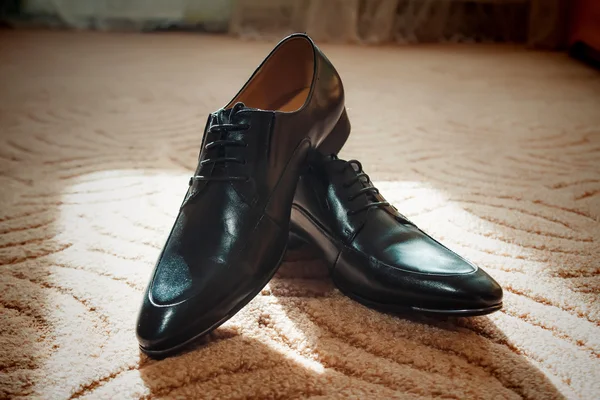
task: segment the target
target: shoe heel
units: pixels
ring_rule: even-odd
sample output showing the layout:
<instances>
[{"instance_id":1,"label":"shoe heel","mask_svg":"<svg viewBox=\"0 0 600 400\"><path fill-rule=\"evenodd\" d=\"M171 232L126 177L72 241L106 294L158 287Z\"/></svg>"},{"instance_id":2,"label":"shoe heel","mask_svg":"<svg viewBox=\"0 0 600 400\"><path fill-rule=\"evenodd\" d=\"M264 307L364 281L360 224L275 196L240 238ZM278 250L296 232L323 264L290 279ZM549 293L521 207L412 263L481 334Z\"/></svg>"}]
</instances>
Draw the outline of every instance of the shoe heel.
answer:
<instances>
[{"instance_id":1,"label":"shoe heel","mask_svg":"<svg viewBox=\"0 0 600 400\"><path fill-rule=\"evenodd\" d=\"M291 230L290 230L288 238L288 242L287 249L292 251L300 249L309 244L306 240L299 236Z\"/></svg>"},{"instance_id":2,"label":"shoe heel","mask_svg":"<svg viewBox=\"0 0 600 400\"><path fill-rule=\"evenodd\" d=\"M317 147L320 153L328 155L331 154L337 154L341 150L348 138L351 130L351 126L345 107L338 121L330 133L321 144Z\"/></svg>"}]
</instances>

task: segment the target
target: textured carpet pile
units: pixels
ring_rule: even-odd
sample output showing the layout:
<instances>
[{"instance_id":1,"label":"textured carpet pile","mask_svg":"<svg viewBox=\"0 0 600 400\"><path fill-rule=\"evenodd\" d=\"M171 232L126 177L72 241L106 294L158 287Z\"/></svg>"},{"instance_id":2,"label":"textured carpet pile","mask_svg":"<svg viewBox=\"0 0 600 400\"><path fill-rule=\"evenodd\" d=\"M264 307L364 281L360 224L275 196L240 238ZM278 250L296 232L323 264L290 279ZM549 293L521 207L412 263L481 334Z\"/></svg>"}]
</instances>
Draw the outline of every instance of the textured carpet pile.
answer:
<instances>
[{"instance_id":1,"label":"textured carpet pile","mask_svg":"<svg viewBox=\"0 0 600 400\"><path fill-rule=\"evenodd\" d=\"M156 362L140 354L133 330L143 289L176 214L194 167L207 114L228 102L275 43L257 43L212 36L17 32L0 32L0 398L231 398L237 399L348 398L507 398L511 399L600 398L600 73L559 54L535 53L511 47L381 47L323 46L343 77L353 132L341 156L359 159L387 198L428 232L483 267L505 287L505 309L488 317L444 320L383 315L343 297L330 283L325 265L309 250L291 253L275 278L246 308L207 338L179 356Z\"/></svg>"}]
</instances>

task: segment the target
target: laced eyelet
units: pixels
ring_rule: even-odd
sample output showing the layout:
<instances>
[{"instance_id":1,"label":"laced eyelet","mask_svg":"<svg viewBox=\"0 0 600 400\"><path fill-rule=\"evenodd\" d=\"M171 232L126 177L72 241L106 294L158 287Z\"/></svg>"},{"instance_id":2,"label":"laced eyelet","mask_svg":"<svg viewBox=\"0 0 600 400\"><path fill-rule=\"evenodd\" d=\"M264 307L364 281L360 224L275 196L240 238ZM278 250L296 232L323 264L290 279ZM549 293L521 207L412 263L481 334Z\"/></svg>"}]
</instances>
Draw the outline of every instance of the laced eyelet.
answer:
<instances>
[{"instance_id":1,"label":"laced eyelet","mask_svg":"<svg viewBox=\"0 0 600 400\"><path fill-rule=\"evenodd\" d=\"M336 168L332 169L332 173L336 172L340 173L344 173L347 168L351 168L353 177L351 182L343 182L339 185L345 190L350 189L346 193L350 193L347 198L347 202L352 202L360 196L363 195L367 197L365 205L357 209L351 210L346 213L348 216L352 216L367 210L374 208L380 208L390 206L390 203L381 198L379 190L373 186L371 179L363 170L361 163L356 160L345 161L346 165L340 169ZM336 156L332 156L331 162L339 162L340 160ZM351 189L355 184L359 187L354 190Z\"/></svg>"},{"instance_id":2,"label":"laced eyelet","mask_svg":"<svg viewBox=\"0 0 600 400\"><path fill-rule=\"evenodd\" d=\"M234 116L246 106L242 103L238 102L231 109L219 111L220 113L208 129L207 133L220 134L215 139L204 145L203 150L200 155L199 165L203 167L206 165L223 165L223 168L211 168L208 175L195 175L190 180L190 185L197 180L208 182L217 182L248 181L251 177L243 176L229 176L230 170L227 163L236 163L244 165L248 162L237 157L233 157L224 150L228 147L248 147L248 144L243 139L231 137L228 133L250 129L250 124L236 123ZM218 151L209 153L208 150L217 149ZM219 172L213 176L213 171Z\"/></svg>"}]
</instances>

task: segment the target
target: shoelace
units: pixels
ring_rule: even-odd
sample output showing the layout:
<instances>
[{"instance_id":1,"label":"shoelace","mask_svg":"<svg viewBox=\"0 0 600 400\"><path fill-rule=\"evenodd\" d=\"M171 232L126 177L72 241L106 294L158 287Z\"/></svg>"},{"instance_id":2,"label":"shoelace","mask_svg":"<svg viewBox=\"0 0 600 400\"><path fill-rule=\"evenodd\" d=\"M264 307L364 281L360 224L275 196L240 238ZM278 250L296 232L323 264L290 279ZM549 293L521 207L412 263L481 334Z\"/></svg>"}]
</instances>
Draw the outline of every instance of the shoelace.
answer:
<instances>
[{"instance_id":1,"label":"shoelace","mask_svg":"<svg viewBox=\"0 0 600 400\"><path fill-rule=\"evenodd\" d=\"M351 168L357 173L350 181L343 183L343 188L349 188L360 182L362 187L352 195L348 196L347 200L352 201L362 195L367 196L369 203L362 207L354 210L350 210L346 213L350 216L372 208L388 206L391 204L386 201L373 201L374 197L373 195L379 194L379 190L373 186L364 186L371 183L370 177L363 171L362 164L357 160L350 160L345 162L345 166L340 171L340 173L344 173L347 168ZM332 155L332 160L339 160L336 155ZM364 177L364 180L360 179Z\"/></svg>"},{"instance_id":2,"label":"shoelace","mask_svg":"<svg viewBox=\"0 0 600 400\"><path fill-rule=\"evenodd\" d=\"M218 157L212 158L206 157L199 162L201 166L209 164L223 164L232 162L245 165L247 160L235 157L227 157L223 156L227 147L247 147L247 143L239 140L223 139L219 139L208 143L204 146L205 156L212 149L217 149L216 153ZM245 124L237 124L232 122L236 113L245 107L244 103L239 102L234 105L230 111L226 121L224 121L224 111L219 116L219 123L212 125L209 129L209 133L225 133L233 131L244 131L249 129L251 125ZM192 185L194 181L218 181L222 182L235 181L248 181L248 176L213 176L195 175L190 178L189 184Z\"/></svg>"}]
</instances>

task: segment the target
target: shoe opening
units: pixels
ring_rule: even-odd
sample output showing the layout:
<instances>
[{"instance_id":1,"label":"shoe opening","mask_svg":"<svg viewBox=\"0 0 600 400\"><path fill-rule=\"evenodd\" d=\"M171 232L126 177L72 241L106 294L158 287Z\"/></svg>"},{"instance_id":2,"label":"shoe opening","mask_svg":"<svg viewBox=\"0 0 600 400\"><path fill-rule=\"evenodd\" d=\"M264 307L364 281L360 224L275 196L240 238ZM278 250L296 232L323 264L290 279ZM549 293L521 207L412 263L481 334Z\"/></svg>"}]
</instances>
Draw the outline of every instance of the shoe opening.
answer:
<instances>
[{"instance_id":1,"label":"shoe opening","mask_svg":"<svg viewBox=\"0 0 600 400\"><path fill-rule=\"evenodd\" d=\"M313 47L309 39L303 36L297 36L289 39L280 44L263 63L239 93L225 108L229 108L238 102L243 102L247 107L273 111L292 112L302 108L308 97L313 79L315 66L315 57Z\"/></svg>"}]
</instances>

